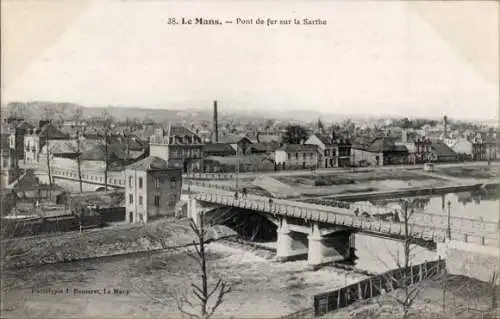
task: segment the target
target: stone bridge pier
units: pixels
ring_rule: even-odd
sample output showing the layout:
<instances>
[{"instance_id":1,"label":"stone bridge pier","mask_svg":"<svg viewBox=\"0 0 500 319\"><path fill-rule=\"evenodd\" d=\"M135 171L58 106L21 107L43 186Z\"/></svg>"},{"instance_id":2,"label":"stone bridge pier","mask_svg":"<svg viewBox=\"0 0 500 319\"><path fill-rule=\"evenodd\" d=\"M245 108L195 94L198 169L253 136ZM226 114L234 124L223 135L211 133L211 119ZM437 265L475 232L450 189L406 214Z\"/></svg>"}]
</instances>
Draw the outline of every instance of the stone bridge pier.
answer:
<instances>
[{"instance_id":1,"label":"stone bridge pier","mask_svg":"<svg viewBox=\"0 0 500 319\"><path fill-rule=\"evenodd\" d=\"M347 228L343 226L331 226L315 222L305 223L296 218L288 218L284 216L279 216L275 217L269 214L265 216L277 226L276 260L283 262L300 258L307 256L307 262L310 269L316 269L325 264L350 259L354 257L355 243L354 239L355 233L352 229ZM203 213L203 208L197 199L193 198L188 198L187 217L194 221L199 227Z\"/></svg>"},{"instance_id":2,"label":"stone bridge pier","mask_svg":"<svg viewBox=\"0 0 500 319\"><path fill-rule=\"evenodd\" d=\"M324 264L353 258L355 249L354 232L342 227L335 227L321 228L319 223L312 223L310 227L295 225L291 224L287 218L281 218L278 225L277 232L277 251L276 258L279 262L293 259L307 255L307 260L308 264L311 269L316 269Z\"/></svg>"}]
</instances>

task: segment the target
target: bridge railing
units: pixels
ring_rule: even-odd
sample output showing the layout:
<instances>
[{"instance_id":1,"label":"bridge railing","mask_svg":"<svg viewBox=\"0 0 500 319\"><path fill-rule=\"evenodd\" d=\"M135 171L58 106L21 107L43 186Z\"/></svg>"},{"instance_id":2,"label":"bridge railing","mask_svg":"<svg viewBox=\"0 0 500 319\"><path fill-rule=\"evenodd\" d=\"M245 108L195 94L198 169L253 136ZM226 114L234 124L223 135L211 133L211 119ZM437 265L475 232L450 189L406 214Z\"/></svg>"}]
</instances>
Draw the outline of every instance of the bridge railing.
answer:
<instances>
[{"instance_id":1,"label":"bridge railing","mask_svg":"<svg viewBox=\"0 0 500 319\"><path fill-rule=\"evenodd\" d=\"M81 177L83 182L101 185L104 185L104 172L96 170L85 170L87 169L81 171ZM78 170L71 168L65 168L53 167L51 173L53 177L63 178L78 181ZM124 172L118 172L108 171L108 180L107 184L110 186L121 187L125 187L125 183Z\"/></svg>"},{"instance_id":2,"label":"bridge railing","mask_svg":"<svg viewBox=\"0 0 500 319\"><path fill-rule=\"evenodd\" d=\"M368 219L347 213L337 212L328 207L315 205L311 207L300 206L293 202L288 201L284 203L278 200L269 203L269 199L261 196L253 196L250 198L241 197L235 198L234 196L215 192L195 194L195 196L198 200L247 209L261 211L276 215L281 215L315 221L346 226L363 230L368 232L388 234L401 236L404 235L404 223L390 222L378 219ZM445 242L447 235L447 229L433 226L416 224L410 223L410 231L413 238L429 241L440 242ZM483 234L481 235L452 231L452 239L461 240L467 239L470 242L475 242L485 245L489 245L496 244L496 234Z\"/></svg>"},{"instance_id":3,"label":"bridge railing","mask_svg":"<svg viewBox=\"0 0 500 319\"><path fill-rule=\"evenodd\" d=\"M195 172L191 172L193 173L188 173L183 175L184 179L185 178L196 180L230 180L236 177L234 173L209 173Z\"/></svg>"}]
</instances>

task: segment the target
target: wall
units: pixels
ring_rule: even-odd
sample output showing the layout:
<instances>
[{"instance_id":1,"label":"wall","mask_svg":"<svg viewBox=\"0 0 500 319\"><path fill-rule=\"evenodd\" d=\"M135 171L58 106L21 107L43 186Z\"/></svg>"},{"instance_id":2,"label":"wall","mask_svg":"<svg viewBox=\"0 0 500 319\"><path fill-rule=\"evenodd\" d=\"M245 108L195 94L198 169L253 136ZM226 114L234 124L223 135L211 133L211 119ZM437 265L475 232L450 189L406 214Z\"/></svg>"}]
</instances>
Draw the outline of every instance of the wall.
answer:
<instances>
[{"instance_id":1,"label":"wall","mask_svg":"<svg viewBox=\"0 0 500 319\"><path fill-rule=\"evenodd\" d=\"M452 147L453 151L457 153L458 154L463 154L472 155L472 143L466 140L458 140Z\"/></svg>"},{"instance_id":2,"label":"wall","mask_svg":"<svg viewBox=\"0 0 500 319\"><path fill-rule=\"evenodd\" d=\"M164 144L156 145L158 144L150 144L150 156L156 156L167 161L168 161L169 157L169 146Z\"/></svg>"},{"instance_id":3,"label":"wall","mask_svg":"<svg viewBox=\"0 0 500 319\"><path fill-rule=\"evenodd\" d=\"M147 222L147 217L148 213L147 208L147 175L146 171L132 170L127 169L125 172L125 179L126 187L125 185L126 220L129 222ZM142 179L142 186L141 186L138 179ZM130 213L132 213L132 220L130 220Z\"/></svg>"},{"instance_id":4,"label":"wall","mask_svg":"<svg viewBox=\"0 0 500 319\"><path fill-rule=\"evenodd\" d=\"M437 254L446 259L447 268L448 272L458 275L462 275L488 282L494 272L500 273L499 270L500 260L498 247L488 246L484 246L476 244L462 242L462 241L451 240L444 243L437 243ZM500 284L499 278L497 276L497 284Z\"/></svg>"},{"instance_id":5,"label":"wall","mask_svg":"<svg viewBox=\"0 0 500 319\"><path fill-rule=\"evenodd\" d=\"M383 154L381 153L374 153L352 148L352 150L351 150L354 163L354 164L358 165L361 161L365 161L369 163L373 166L377 166L377 162L376 158L378 155L379 161L379 166L383 166Z\"/></svg>"},{"instance_id":6,"label":"wall","mask_svg":"<svg viewBox=\"0 0 500 319\"><path fill-rule=\"evenodd\" d=\"M159 216L175 216L175 205L179 202L182 188L182 171L180 170L168 169L170 170L151 171L147 177L147 186L148 218L155 218ZM155 206L155 196L159 196L159 207ZM157 190L155 186L155 178L159 179L160 184Z\"/></svg>"}]
</instances>

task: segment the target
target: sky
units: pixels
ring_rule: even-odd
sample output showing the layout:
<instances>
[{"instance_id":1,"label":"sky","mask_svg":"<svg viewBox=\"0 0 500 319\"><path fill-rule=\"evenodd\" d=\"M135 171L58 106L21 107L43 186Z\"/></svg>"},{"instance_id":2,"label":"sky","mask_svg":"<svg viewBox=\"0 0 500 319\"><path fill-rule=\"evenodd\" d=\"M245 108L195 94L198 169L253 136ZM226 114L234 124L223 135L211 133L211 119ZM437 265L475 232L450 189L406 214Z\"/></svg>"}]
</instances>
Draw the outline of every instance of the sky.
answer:
<instances>
[{"instance_id":1,"label":"sky","mask_svg":"<svg viewBox=\"0 0 500 319\"><path fill-rule=\"evenodd\" d=\"M497 117L499 101L498 66L498 13L496 2L447 2L434 4L423 2L355 2L297 1L284 3L264 1L226 2L83 1L74 4L50 1L43 5L26 1L21 9L8 0L2 9L2 22L6 11L11 13L2 24L3 51L1 64L8 66L2 73L2 102L35 100L79 103L88 106L127 106L155 108L175 108L209 106L211 101L217 99L222 108L240 110L310 110L333 114L417 116L486 119ZM237 19L254 19L254 25L225 24L221 26L199 25L194 26L170 25L166 22L170 17ZM276 19L323 19L328 25L255 25L255 18Z\"/></svg>"}]
</instances>

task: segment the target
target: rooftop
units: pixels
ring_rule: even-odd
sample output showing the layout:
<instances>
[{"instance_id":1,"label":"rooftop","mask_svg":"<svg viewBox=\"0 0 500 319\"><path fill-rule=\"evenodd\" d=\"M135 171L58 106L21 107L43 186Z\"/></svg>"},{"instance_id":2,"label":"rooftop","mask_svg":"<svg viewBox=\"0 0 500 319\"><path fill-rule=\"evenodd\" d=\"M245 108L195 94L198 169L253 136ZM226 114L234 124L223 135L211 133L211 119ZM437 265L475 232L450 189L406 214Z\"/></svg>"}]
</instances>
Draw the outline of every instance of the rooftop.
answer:
<instances>
[{"instance_id":1,"label":"rooftop","mask_svg":"<svg viewBox=\"0 0 500 319\"><path fill-rule=\"evenodd\" d=\"M169 168L168 163L164 160L156 156L149 156L139 161L134 163L127 166L127 169L138 170L148 171L149 170L165 170Z\"/></svg>"}]
</instances>

